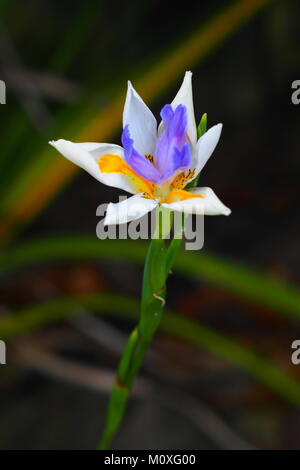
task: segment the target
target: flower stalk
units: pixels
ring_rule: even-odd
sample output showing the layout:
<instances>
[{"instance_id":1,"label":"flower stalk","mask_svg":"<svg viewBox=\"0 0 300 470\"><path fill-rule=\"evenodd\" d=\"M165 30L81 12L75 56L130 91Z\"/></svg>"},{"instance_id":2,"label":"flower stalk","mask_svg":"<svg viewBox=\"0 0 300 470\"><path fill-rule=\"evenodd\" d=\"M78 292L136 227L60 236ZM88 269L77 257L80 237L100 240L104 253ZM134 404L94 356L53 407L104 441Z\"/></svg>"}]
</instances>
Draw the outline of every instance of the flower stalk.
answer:
<instances>
[{"instance_id":1,"label":"flower stalk","mask_svg":"<svg viewBox=\"0 0 300 470\"><path fill-rule=\"evenodd\" d=\"M171 213L165 209L161 208L156 208L156 229L150 243L146 257L144 268L140 316L138 324L131 333L120 360L115 380L113 386L109 402L104 431L98 449L101 450L107 449L118 430L125 412L129 394L146 353L155 333L159 326L162 316L165 303L166 287L167 278L181 243L182 235L182 217L176 231L176 236L167 247L167 245L164 239L170 227L170 219Z\"/></svg>"}]
</instances>

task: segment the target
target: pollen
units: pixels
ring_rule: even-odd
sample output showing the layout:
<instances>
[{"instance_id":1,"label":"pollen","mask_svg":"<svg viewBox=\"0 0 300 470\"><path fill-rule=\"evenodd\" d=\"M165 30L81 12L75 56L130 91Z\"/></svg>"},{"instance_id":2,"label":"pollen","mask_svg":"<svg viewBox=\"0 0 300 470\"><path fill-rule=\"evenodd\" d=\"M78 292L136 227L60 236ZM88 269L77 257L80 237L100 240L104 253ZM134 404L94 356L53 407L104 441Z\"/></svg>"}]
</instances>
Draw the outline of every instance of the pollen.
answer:
<instances>
[{"instance_id":1,"label":"pollen","mask_svg":"<svg viewBox=\"0 0 300 470\"><path fill-rule=\"evenodd\" d=\"M148 199L155 199L153 192L149 193L150 192L144 192L142 196L143 198Z\"/></svg>"}]
</instances>

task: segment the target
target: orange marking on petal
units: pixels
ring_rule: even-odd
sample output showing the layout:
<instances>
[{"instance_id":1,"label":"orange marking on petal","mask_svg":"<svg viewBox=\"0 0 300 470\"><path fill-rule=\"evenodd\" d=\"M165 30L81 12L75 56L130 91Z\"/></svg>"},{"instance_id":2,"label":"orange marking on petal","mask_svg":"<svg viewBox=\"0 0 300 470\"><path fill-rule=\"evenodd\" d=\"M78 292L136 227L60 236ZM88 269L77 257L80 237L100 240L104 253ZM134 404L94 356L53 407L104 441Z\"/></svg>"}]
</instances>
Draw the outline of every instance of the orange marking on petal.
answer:
<instances>
[{"instance_id":1,"label":"orange marking on petal","mask_svg":"<svg viewBox=\"0 0 300 470\"><path fill-rule=\"evenodd\" d=\"M200 195L193 194L187 191L178 189L174 189L176 190L171 191L166 198L163 199L162 202L169 203L178 202L176 201L181 201L194 198L204 198L204 196L199 194Z\"/></svg>"},{"instance_id":2,"label":"orange marking on petal","mask_svg":"<svg viewBox=\"0 0 300 470\"><path fill-rule=\"evenodd\" d=\"M142 192L148 195L148 197L153 197L153 184L140 176L118 155L114 154L106 154L101 156L98 162L99 167L102 173L114 173L121 174L129 178L134 185L137 193Z\"/></svg>"}]
</instances>

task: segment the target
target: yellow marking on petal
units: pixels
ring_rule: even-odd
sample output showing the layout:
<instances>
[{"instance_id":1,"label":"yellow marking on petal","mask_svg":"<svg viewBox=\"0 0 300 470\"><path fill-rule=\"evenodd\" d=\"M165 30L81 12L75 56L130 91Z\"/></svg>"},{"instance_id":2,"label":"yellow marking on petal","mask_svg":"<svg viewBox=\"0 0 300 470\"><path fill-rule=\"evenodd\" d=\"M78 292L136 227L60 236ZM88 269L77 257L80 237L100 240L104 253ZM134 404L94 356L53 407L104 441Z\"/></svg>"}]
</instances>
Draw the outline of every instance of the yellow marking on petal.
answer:
<instances>
[{"instance_id":1,"label":"yellow marking on petal","mask_svg":"<svg viewBox=\"0 0 300 470\"><path fill-rule=\"evenodd\" d=\"M137 174L119 155L113 154L106 154L101 156L98 162L99 167L102 173L114 173L121 174L130 179L136 189L137 193L143 192L149 198L153 198L153 183L148 181Z\"/></svg>"},{"instance_id":2,"label":"yellow marking on petal","mask_svg":"<svg viewBox=\"0 0 300 470\"><path fill-rule=\"evenodd\" d=\"M148 199L155 199L155 197L153 193L149 194L151 193L146 193L145 191L142 195L143 198Z\"/></svg>"},{"instance_id":3,"label":"yellow marking on petal","mask_svg":"<svg viewBox=\"0 0 300 470\"><path fill-rule=\"evenodd\" d=\"M169 193L167 197L162 199L161 202L170 203L181 201L194 198L204 198L205 196L199 194L199 195L194 194L184 190L179 189L175 189Z\"/></svg>"}]
</instances>

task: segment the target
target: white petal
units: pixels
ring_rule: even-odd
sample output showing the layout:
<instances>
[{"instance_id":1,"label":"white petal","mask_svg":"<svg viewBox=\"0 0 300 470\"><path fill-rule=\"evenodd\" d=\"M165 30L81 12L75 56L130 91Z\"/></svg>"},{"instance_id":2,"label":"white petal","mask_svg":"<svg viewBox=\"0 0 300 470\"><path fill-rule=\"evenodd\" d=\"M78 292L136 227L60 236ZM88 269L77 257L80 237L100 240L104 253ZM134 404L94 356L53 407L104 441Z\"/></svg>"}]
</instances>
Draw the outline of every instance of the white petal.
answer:
<instances>
[{"instance_id":1,"label":"white petal","mask_svg":"<svg viewBox=\"0 0 300 470\"><path fill-rule=\"evenodd\" d=\"M231 210L222 203L211 188L205 187L201 188L197 188L190 191L193 194L200 194L204 196L204 198L193 198L175 202L168 204L164 203L163 206L171 210L182 212L189 214L218 215L230 215Z\"/></svg>"},{"instance_id":2,"label":"white petal","mask_svg":"<svg viewBox=\"0 0 300 470\"><path fill-rule=\"evenodd\" d=\"M132 86L131 82L128 82L128 89L123 114L123 127L129 124L130 135L134 142L135 149L142 155L154 155L157 136L157 122L154 116L148 107Z\"/></svg>"},{"instance_id":3,"label":"white petal","mask_svg":"<svg viewBox=\"0 0 300 470\"><path fill-rule=\"evenodd\" d=\"M118 203L109 203L104 221L104 225L113 225L125 223L138 219L154 209L157 206L158 202L157 200L145 198L140 194L137 194L133 196L122 201Z\"/></svg>"},{"instance_id":4,"label":"white petal","mask_svg":"<svg viewBox=\"0 0 300 470\"><path fill-rule=\"evenodd\" d=\"M75 143L62 139L56 141L50 141L49 144L53 146L57 150L65 157L72 162L84 169L101 182L101 175L100 170L96 161L94 157L89 153L88 148L84 148L81 144Z\"/></svg>"},{"instance_id":5,"label":"white petal","mask_svg":"<svg viewBox=\"0 0 300 470\"><path fill-rule=\"evenodd\" d=\"M209 129L198 141L197 143L195 155L195 176L197 176L204 166L212 154L216 147L220 137L222 129L222 124L217 124Z\"/></svg>"},{"instance_id":6,"label":"white petal","mask_svg":"<svg viewBox=\"0 0 300 470\"><path fill-rule=\"evenodd\" d=\"M190 191L194 194L200 194L204 196L204 198L200 198L204 204L204 215L225 215L227 216L231 214L231 210L226 206L224 205L211 188L207 187L199 187Z\"/></svg>"},{"instance_id":7,"label":"white petal","mask_svg":"<svg viewBox=\"0 0 300 470\"><path fill-rule=\"evenodd\" d=\"M195 118L193 101L192 82L192 72L186 72L181 86L176 96L171 104L174 110L179 104L186 106L188 117L187 134L189 138L192 145L196 144L197 138L197 132Z\"/></svg>"},{"instance_id":8,"label":"white petal","mask_svg":"<svg viewBox=\"0 0 300 470\"><path fill-rule=\"evenodd\" d=\"M120 155L123 159L124 155L123 149L121 146L114 144L103 143L89 142L82 142L77 144L83 149L87 151L93 156L96 161L103 155L109 153Z\"/></svg>"},{"instance_id":9,"label":"white petal","mask_svg":"<svg viewBox=\"0 0 300 470\"><path fill-rule=\"evenodd\" d=\"M188 199L171 203L162 203L162 206L172 211L185 212L183 213L189 214L204 215L204 202L203 204L204 199L200 198L190 198L192 199Z\"/></svg>"},{"instance_id":10,"label":"white petal","mask_svg":"<svg viewBox=\"0 0 300 470\"><path fill-rule=\"evenodd\" d=\"M132 183L121 174L113 173L102 173L99 168L98 161L101 156L108 154L115 154L124 159L123 148L117 145L102 143L76 143L62 139L56 141L51 141L48 143L55 148L65 157L69 160L85 170L102 183L111 186L119 188L134 194L136 192Z\"/></svg>"}]
</instances>

